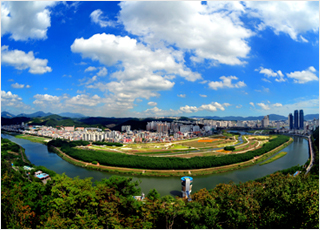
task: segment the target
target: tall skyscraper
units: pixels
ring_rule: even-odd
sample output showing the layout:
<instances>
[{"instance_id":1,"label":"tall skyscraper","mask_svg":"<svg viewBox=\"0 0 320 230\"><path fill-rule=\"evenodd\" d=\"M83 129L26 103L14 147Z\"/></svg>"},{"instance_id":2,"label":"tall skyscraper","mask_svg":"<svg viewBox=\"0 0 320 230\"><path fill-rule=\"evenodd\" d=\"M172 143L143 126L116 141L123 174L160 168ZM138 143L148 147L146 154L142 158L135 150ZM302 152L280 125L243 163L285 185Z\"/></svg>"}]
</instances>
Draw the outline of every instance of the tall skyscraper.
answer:
<instances>
[{"instance_id":1,"label":"tall skyscraper","mask_svg":"<svg viewBox=\"0 0 320 230\"><path fill-rule=\"evenodd\" d=\"M293 129L293 116L291 112L288 116L288 122L290 131L291 130Z\"/></svg>"},{"instance_id":2,"label":"tall skyscraper","mask_svg":"<svg viewBox=\"0 0 320 230\"><path fill-rule=\"evenodd\" d=\"M299 113L299 128L303 130L304 128L304 115L303 110L300 110Z\"/></svg>"},{"instance_id":3,"label":"tall skyscraper","mask_svg":"<svg viewBox=\"0 0 320 230\"><path fill-rule=\"evenodd\" d=\"M299 129L299 123L298 110L295 110L294 113L294 129Z\"/></svg>"}]
</instances>

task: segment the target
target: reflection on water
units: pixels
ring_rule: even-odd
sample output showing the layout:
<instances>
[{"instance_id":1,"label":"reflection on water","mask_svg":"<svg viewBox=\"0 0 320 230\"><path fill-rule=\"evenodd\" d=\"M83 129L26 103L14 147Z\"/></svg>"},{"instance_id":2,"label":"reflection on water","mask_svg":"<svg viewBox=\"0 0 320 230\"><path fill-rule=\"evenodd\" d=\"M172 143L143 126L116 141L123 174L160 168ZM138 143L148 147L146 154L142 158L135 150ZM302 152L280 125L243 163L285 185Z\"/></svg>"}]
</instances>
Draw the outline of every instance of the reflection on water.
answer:
<instances>
[{"instance_id":1,"label":"reflection on water","mask_svg":"<svg viewBox=\"0 0 320 230\"><path fill-rule=\"evenodd\" d=\"M256 165L246 168L229 172L204 176L191 176L194 178L193 185L193 192L197 191L203 188L210 189L214 188L218 183L228 183L232 181L236 183L252 180L265 176L279 170L285 169L299 164L302 165L308 160L308 141L300 137L293 137L294 141L293 143L281 151L287 152L287 155L271 163L262 166ZM42 165L60 174L64 173L68 176L73 178L78 176L80 178L92 177L94 181L99 181L104 178L108 178L115 174L93 170L91 170L73 165L65 161L54 153L48 151L47 146L42 144L31 142L27 140L15 138L15 137L5 134L1 134L2 138L7 138L16 143L22 146L25 150L26 155L31 162L36 165ZM140 177L134 176L133 180L141 180L141 191L147 194L151 189L155 188L162 196L167 195L171 195L176 196L176 194L180 193L181 185L180 177Z\"/></svg>"}]
</instances>

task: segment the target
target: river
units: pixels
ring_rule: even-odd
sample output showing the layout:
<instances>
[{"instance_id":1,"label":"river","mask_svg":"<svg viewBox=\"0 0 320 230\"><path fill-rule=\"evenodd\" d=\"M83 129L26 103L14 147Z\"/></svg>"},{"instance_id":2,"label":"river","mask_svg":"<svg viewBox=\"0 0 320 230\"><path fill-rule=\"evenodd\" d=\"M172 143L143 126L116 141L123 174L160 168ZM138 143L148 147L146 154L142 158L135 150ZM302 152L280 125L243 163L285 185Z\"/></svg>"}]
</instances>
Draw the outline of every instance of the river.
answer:
<instances>
[{"instance_id":1,"label":"river","mask_svg":"<svg viewBox=\"0 0 320 230\"><path fill-rule=\"evenodd\" d=\"M193 176L193 192L197 191L203 188L212 189L219 183L228 183L232 181L236 183L257 179L279 170L286 169L299 164L302 165L307 161L309 157L307 140L301 137L293 137L294 142L281 151L287 152L287 155L271 163L262 166L256 165L246 168L228 172L203 176ZM94 181L99 181L104 178L108 178L115 174L88 169L73 165L65 161L56 154L48 151L47 146L42 144L16 138L13 136L5 134L1 134L2 137L10 140L18 144L24 148L26 155L31 162L36 165L41 165L60 174L64 173L71 178L77 177L82 178L92 177ZM180 183L180 177L140 177L134 176L133 179L136 180L140 179L141 181L140 185L141 191L147 194L150 190L154 188L159 192L161 196L168 195L180 195L181 188Z\"/></svg>"}]
</instances>

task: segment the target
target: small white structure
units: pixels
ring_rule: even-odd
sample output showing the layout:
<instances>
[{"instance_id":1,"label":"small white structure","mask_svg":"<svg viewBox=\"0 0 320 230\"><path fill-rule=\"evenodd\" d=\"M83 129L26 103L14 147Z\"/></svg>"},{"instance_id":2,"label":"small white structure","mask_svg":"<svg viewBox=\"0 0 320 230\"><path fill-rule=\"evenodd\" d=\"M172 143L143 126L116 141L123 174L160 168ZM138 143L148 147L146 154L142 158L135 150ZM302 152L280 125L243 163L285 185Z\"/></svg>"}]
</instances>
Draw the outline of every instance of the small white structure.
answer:
<instances>
[{"instance_id":1,"label":"small white structure","mask_svg":"<svg viewBox=\"0 0 320 230\"><path fill-rule=\"evenodd\" d=\"M191 199L190 195L192 191L192 186L193 178L188 176L184 176L186 177L181 177L181 184L182 188L181 190L183 199L184 198L188 198L188 201L191 201Z\"/></svg>"}]
</instances>

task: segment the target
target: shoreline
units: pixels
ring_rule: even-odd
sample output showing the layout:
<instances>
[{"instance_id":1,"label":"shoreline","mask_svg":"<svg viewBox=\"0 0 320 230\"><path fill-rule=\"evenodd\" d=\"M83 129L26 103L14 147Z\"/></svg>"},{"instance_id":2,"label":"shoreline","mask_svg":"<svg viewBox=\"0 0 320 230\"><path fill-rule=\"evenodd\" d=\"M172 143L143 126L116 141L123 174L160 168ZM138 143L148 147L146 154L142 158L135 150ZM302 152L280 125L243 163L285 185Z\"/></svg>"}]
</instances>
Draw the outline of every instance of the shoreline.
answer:
<instances>
[{"instance_id":1,"label":"shoreline","mask_svg":"<svg viewBox=\"0 0 320 230\"><path fill-rule=\"evenodd\" d=\"M219 173L236 170L248 167L257 164L271 156L277 152L283 149L289 145L293 142L293 138L290 137L289 141L288 141L274 149L262 155L248 161L243 162L235 164L210 168L196 169L172 170L164 170L144 169L126 168L120 167L99 165L95 165L91 163L78 160L75 159L66 154L56 147L52 146L49 146L50 150L58 154L60 157L68 162L73 164L77 166L83 167L100 171L104 171L112 173L123 174L127 175L128 174L135 176L157 176L161 177L178 176L186 176L184 175L197 176L206 175Z\"/></svg>"}]
</instances>

